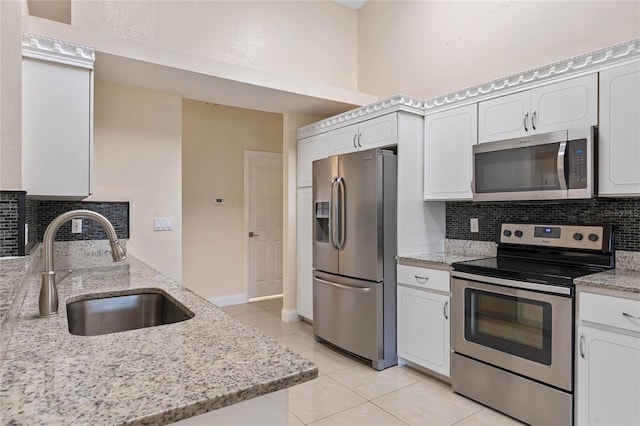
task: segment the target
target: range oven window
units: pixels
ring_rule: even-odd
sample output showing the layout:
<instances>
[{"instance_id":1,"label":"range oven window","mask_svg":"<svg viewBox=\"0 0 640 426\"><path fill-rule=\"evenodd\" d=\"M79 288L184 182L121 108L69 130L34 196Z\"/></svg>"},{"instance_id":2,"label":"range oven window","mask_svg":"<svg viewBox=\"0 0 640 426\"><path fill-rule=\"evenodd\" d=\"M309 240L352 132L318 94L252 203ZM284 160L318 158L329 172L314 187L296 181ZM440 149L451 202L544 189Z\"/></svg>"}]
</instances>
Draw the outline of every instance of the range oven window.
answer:
<instances>
[{"instance_id":1,"label":"range oven window","mask_svg":"<svg viewBox=\"0 0 640 426\"><path fill-rule=\"evenodd\" d=\"M551 365L551 304L544 302L505 295L475 289L467 288L465 292L465 323L464 332L466 340L504 352L547 365Z\"/></svg>"}]
</instances>

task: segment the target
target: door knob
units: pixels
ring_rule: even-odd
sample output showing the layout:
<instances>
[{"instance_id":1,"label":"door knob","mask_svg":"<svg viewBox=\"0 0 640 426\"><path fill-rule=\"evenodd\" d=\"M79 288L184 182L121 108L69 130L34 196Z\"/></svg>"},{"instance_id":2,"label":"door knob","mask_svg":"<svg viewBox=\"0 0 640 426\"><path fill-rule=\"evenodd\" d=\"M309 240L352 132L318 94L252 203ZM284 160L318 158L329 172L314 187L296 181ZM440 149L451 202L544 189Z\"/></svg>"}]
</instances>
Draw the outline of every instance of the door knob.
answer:
<instances>
[{"instance_id":1,"label":"door knob","mask_svg":"<svg viewBox=\"0 0 640 426\"><path fill-rule=\"evenodd\" d=\"M258 234L256 234L252 231L249 232L249 237L256 237L260 235Z\"/></svg>"}]
</instances>

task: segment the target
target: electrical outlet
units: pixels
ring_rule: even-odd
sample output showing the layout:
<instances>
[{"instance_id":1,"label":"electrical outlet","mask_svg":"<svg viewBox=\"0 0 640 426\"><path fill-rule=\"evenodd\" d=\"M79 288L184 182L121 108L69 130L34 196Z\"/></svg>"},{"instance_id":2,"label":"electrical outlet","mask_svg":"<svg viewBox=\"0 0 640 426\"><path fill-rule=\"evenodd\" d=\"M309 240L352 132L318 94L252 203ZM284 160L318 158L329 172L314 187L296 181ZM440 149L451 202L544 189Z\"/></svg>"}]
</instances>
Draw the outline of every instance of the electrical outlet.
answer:
<instances>
[{"instance_id":1,"label":"electrical outlet","mask_svg":"<svg viewBox=\"0 0 640 426\"><path fill-rule=\"evenodd\" d=\"M78 233L82 233L82 218L75 218L77 219L72 219L72 222L71 233L78 234Z\"/></svg>"},{"instance_id":2,"label":"electrical outlet","mask_svg":"<svg viewBox=\"0 0 640 426\"><path fill-rule=\"evenodd\" d=\"M479 225L478 218L471 218L470 221L470 231L473 233L478 233L479 231Z\"/></svg>"}]
</instances>

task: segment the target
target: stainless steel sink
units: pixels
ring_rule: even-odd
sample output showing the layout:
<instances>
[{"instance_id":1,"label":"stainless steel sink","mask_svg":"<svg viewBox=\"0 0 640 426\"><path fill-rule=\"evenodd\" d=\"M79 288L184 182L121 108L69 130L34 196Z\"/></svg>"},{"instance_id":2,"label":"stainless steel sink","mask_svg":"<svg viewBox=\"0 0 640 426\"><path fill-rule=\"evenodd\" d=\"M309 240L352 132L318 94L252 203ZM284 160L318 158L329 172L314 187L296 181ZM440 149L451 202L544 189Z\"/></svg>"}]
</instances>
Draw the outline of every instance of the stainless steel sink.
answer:
<instances>
[{"instance_id":1,"label":"stainless steel sink","mask_svg":"<svg viewBox=\"0 0 640 426\"><path fill-rule=\"evenodd\" d=\"M70 334L85 336L100 335L142 328L181 322L191 318L195 315L161 290L156 290L143 290L139 292L105 297L96 297L88 299L74 301L67 303L67 316Z\"/></svg>"}]
</instances>

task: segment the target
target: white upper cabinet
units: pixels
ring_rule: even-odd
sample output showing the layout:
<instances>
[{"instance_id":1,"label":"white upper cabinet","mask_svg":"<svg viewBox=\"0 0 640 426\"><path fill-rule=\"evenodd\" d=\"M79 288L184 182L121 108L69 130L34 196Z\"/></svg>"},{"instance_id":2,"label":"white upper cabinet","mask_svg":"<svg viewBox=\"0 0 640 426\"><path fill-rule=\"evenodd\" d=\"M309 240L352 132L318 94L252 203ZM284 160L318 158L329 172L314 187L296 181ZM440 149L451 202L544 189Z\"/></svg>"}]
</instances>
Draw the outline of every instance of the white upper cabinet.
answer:
<instances>
[{"instance_id":1,"label":"white upper cabinet","mask_svg":"<svg viewBox=\"0 0 640 426\"><path fill-rule=\"evenodd\" d=\"M30 58L24 58L22 62L22 172L23 186L29 196L44 198L79 199L89 196L91 192L92 132L93 106L93 70Z\"/></svg>"},{"instance_id":2,"label":"white upper cabinet","mask_svg":"<svg viewBox=\"0 0 640 426\"><path fill-rule=\"evenodd\" d=\"M328 152L329 156L343 154L360 150L386 146L397 144L398 136L398 122L397 113L393 113L334 130L328 132Z\"/></svg>"},{"instance_id":3,"label":"white upper cabinet","mask_svg":"<svg viewBox=\"0 0 640 426\"><path fill-rule=\"evenodd\" d=\"M599 138L599 196L640 196L640 61L630 64L610 69L600 73L600 115Z\"/></svg>"},{"instance_id":4,"label":"white upper cabinet","mask_svg":"<svg viewBox=\"0 0 640 426\"><path fill-rule=\"evenodd\" d=\"M313 161L327 157L327 133L323 133L318 135L311 137L298 140L297 165L297 186L301 187L312 186L312 165Z\"/></svg>"},{"instance_id":5,"label":"white upper cabinet","mask_svg":"<svg viewBox=\"0 0 640 426\"><path fill-rule=\"evenodd\" d=\"M545 133L572 128L592 126L598 124L598 81L597 74L592 74L576 78L505 96L479 103L478 142L485 142L522 137L533 134Z\"/></svg>"},{"instance_id":6,"label":"white upper cabinet","mask_svg":"<svg viewBox=\"0 0 640 426\"><path fill-rule=\"evenodd\" d=\"M477 143L477 103L467 106L426 116L425 121L424 200L469 200L473 197L471 185L472 177L472 146Z\"/></svg>"}]
</instances>

